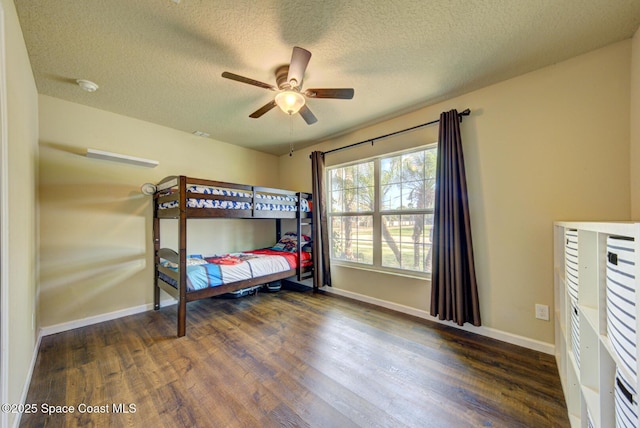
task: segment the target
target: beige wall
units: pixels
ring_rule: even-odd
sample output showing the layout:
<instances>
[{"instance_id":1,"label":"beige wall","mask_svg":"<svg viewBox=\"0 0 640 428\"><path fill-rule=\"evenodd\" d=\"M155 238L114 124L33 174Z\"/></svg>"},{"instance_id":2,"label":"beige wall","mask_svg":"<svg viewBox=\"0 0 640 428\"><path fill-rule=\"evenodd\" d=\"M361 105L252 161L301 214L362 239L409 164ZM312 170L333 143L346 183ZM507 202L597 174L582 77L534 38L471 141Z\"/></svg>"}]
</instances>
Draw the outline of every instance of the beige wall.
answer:
<instances>
[{"instance_id":1,"label":"beige wall","mask_svg":"<svg viewBox=\"0 0 640 428\"><path fill-rule=\"evenodd\" d=\"M8 208L8 245L7 252L8 264L1 267L8 272L8 282L2 285L7 287L8 305L7 325L8 337L8 347L2 355L7 356L8 378L2 380L7 393L6 402L19 403L26 385L36 342L35 322L37 293L36 276L36 186L38 125L36 88L13 1L3 0L1 4L4 14L4 28L6 64L8 160ZM8 414L8 425L14 424L16 414Z\"/></svg>"},{"instance_id":2,"label":"beige wall","mask_svg":"<svg viewBox=\"0 0 640 428\"><path fill-rule=\"evenodd\" d=\"M280 158L281 186L310 191L309 154L312 149L326 150L364 140L438 118L442 111L470 108L473 114L462 122L462 136L464 145L477 272L483 326L551 344L554 339L553 323L534 319L534 304L541 303L553 307L552 240L552 223L557 220L625 220L630 218L629 111L631 41L624 41L543 69L386 121L356 132ZM333 270L334 287L418 310L429 311L430 285L428 281L393 276L336 266ZM326 157L329 164L406 147L406 142L388 140ZM436 127L410 135L415 137L414 146L432 142L438 136Z\"/></svg>"},{"instance_id":3,"label":"beige wall","mask_svg":"<svg viewBox=\"0 0 640 428\"><path fill-rule=\"evenodd\" d=\"M632 40L631 80L631 83L630 134L631 190L631 199L632 219L636 220L640 220L640 29L638 29L635 34Z\"/></svg>"},{"instance_id":4,"label":"beige wall","mask_svg":"<svg viewBox=\"0 0 640 428\"><path fill-rule=\"evenodd\" d=\"M45 96L40 96L40 218L41 222L40 265L40 326L47 327L152 303L152 217L151 198L140 193L140 185L146 182L157 182L166 176L181 174L224 181L271 186L278 186L277 157L238 147L126 117ZM207 253L236 251L272 244L274 237L274 221L192 220L187 250ZM87 147L160 161L158 167L148 168L86 158ZM164 223L162 245L176 249L176 229Z\"/></svg>"}]
</instances>

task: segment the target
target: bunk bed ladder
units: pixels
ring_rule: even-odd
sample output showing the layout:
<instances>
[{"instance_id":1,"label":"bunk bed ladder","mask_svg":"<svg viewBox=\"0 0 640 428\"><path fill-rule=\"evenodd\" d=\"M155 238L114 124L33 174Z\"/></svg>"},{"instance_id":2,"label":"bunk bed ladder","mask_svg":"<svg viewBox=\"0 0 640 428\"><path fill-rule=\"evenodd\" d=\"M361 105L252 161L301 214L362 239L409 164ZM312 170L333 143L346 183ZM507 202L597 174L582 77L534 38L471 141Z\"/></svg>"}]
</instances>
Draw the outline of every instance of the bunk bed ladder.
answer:
<instances>
[{"instance_id":1,"label":"bunk bed ladder","mask_svg":"<svg viewBox=\"0 0 640 428\"><path fill-rule=\"evenodd\" d=\"M154 257L154 310L160 310L160 288L158 283L159 279L159 275L157 267L160 262L159 249L160 251L160 220L157 213L158 207L157 200L159 193L156 193L153 197L153 235Z\"/></svg>"},{"instance_id":2,"label":"bunk bed ladder","mask_svg":"<svg viewBox=\"0 0 640 428\"><path fill-rule=\"evenodd\" d=\"M298 200L298 206L296 218L298 242L297 247L297 254L299 262L296 271L297 280L300 281L313 277L313 270L305 271L302 266L302 235L303 233L302 228L305 224L313 227L312 221L312 217L302 212L302 202L301 204L302 198L309 199L310 195L300 192L297 193ZM313 253L310 253L312 266L313 266Z\"/></svg>"},{"instance_id":3,"label":"bunk bed ladder","mask_svg":"<svg viewBox=\"0 0 640 428\"><path fill-rule=\"evenodd\" d=\"M179 208L180 212L179 221L179 289L178 312L177 317L178 319L177 334L178 338L186 335L186 328L187 278L186 268L187 238L187 178L184 176L179 176L179 187L180 191L179 198Z\"/></svg>"},{"instance_id":4,"label":"bunk bed ladder","mask_svg":"<svg viewBox=\"0 0 640 428\"><path fill-rule=\"evenodd\" d=\"M302 253L302 224L301 205L300 201L302 196L299 192L298 197L298 206L296 218L297 245L296 248L297 254L297 258L298 262L296 266L296 277L299 282L302 278L302 273L303 271L302 266L303 262Z\"/></svg>"}]
</instances>

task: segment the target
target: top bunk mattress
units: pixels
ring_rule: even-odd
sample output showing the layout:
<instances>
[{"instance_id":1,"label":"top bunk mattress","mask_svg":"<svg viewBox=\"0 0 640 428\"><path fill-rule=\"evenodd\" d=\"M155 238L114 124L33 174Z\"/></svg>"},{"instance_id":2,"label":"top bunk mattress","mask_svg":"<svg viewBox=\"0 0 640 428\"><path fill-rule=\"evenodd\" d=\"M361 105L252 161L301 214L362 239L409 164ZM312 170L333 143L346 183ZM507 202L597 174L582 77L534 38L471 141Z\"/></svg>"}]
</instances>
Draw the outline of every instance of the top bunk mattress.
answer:
<instances>
[{"instance_id":1,"label":"top bunk mattress","mask_svg":"<svg viewBox=\"0 0 640 428\"><path fill-rule=\"evenodd\" d=\"M279 211L298 211L298 205L300 205L300 211L307 213L311 212L311 207L307 199L292 195L270 193L266 191L255 191L255 199L253 193L241 191L220 187L214 187L198 185L189 185L187 188L187 196L186 204L188 208L208 208L213 209L236 210ZM179 201L174 200L158 203L158 210L179 208ZM222 196L220 199L211 198L211 195L216 196ZM201 198L197 197L198 194L208 196Z\"/></svg>"}]
</instances>

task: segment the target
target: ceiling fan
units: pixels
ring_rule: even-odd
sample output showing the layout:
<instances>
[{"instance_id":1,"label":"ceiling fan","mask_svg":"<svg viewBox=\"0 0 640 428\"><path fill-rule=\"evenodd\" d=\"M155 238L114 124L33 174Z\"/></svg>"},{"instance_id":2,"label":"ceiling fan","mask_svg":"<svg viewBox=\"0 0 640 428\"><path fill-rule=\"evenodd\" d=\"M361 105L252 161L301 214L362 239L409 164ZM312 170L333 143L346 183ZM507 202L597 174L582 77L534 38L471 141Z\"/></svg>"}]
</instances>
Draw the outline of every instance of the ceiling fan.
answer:
<instances>
[{"instance_id":1,"label":"ceiling fan","mask_svg":"<svg viewBox=\"0 0 640 428\"><path fill-rule=\"evenodd\" d=\"M282 65L276 69L275 74L277 86L275 86L228 72L223 72L222 77L278 92L274 99L251 114L250 118L258 118L275 107L276 105L281 108L283 112L292 115L299 112L306 123L310 125L318 121L306 104L306 98L352 99L354 95L354 88L315 88L302 91L302 85L305 72L311 56L311 52L299 47L294 47L289 65Z\"/></svg>"}]
</instances>

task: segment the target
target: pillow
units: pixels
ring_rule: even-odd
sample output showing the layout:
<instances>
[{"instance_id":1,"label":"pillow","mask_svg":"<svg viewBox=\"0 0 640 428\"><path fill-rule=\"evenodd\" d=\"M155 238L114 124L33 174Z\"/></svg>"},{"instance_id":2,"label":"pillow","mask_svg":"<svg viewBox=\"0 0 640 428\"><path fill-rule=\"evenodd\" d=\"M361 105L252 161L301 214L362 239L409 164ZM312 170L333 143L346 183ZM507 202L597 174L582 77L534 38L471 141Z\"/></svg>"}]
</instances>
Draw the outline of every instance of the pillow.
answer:
<instances>
[{"instance_id":1,"label":"pillow","mask_svg":"<svg viewBox=\"0 0 640 428\"><path fill-rule=\"evenodd\" d=\"M201 258L194 257L190 257L186 259L186 265L189 266L193 266L198 265L207 264L207 261ZM172 269L177 270L179 266L178 265L177 263L172 262L163 259L161 262L161 265L168 268Z\"/></svg>"},{"instance_id":2,"label":"pillow","mask_svg":"<svg viewBox=\"0 0 640 428\"><path fill-rule=\"evenodd\" d=\"M294 232L286 232L274 247L273 245L272 249L277 251L296 252L297 248L297 241L298 235ZM303 246L307 244L311 241L311 238L306 235L301 235L302 240L301 243Z\"/></svg>"}]
</instances>

